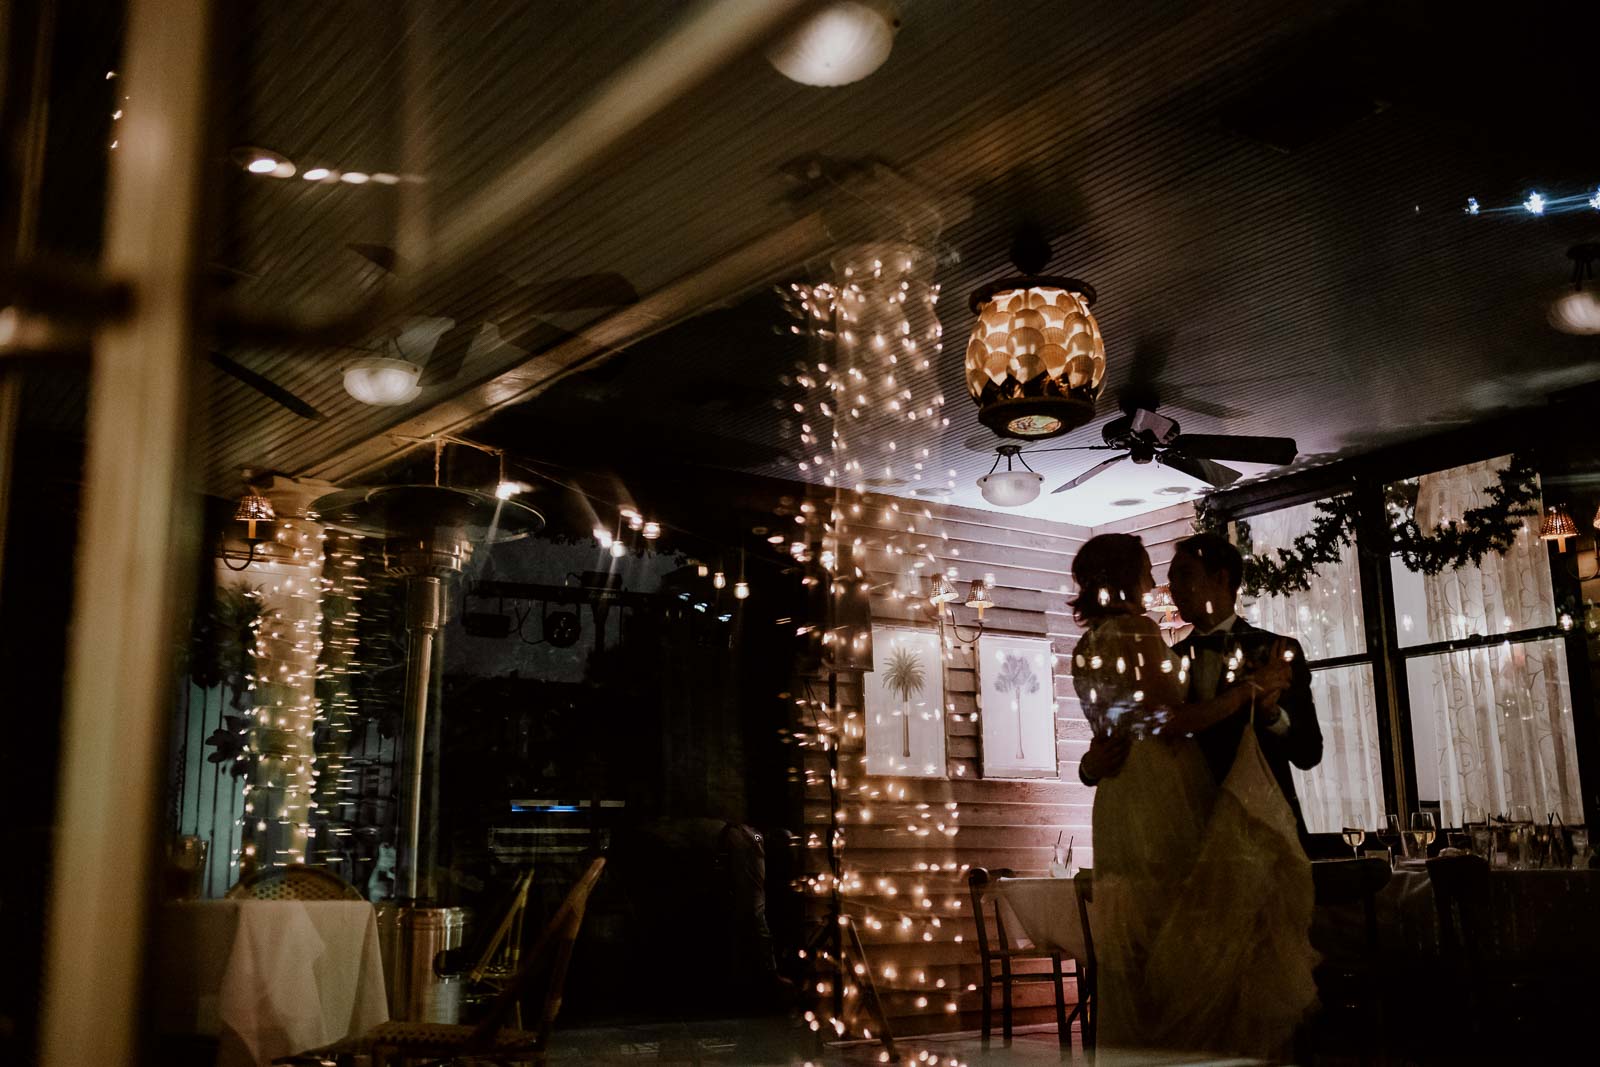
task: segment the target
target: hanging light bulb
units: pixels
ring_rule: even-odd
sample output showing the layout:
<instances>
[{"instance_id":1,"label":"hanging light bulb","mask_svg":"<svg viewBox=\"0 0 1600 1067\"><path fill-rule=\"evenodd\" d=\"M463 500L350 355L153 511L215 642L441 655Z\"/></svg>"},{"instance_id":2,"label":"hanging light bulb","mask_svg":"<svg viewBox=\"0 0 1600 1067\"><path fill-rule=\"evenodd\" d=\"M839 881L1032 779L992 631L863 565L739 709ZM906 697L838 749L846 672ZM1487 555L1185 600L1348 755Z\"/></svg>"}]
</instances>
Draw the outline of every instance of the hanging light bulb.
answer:
<instances>
[{"instance_id":1,"label":"hanging light bulb","mask_svg":"<svg viewBox=\"0 0 1600 1067\"><path fill-rule=\"evenodd\" d=\"M710 572L708 566L702 563L696 565L698 577L703 578L707 577Z\"/></svg>"},{"instance_id":2,"label":"hanging light bulb","mask_svg":"<svg viewBox=\"0 0 1600 1067\"><path fill-rule=\"evenodd\" d=\"M720 590L725 588L727 584L726 576L724 572L719 570L713 575L713 584L714 588Z\"/></svg>"},{"instance_id":3,"label":"hanging light bulb","mask_svg":"<svg viewBox=\"0 0 1600 1067\"><path fill-rule=\"evenodd\" d=\"M626 553L626 546L619 540L613 540L609 548L610 554L613 558L622 558Z\"/></svg>"},{"instance_id":4,"label":"hanging light bulb","mask_svg":"<svg viewBox=\"0 0 1600 1067\"><path fill-rule=\"evenodd\" d=\"M651 521L643 522L642 535L646 540L655 540L659 538L661 533L661 528L658 522Z\"/></svg>"},{"instance_id":5,"label":"hanging light bulb","mask_svg":"<svg viewBox=\"0 0 1600 1067\"><path fill-rule=\"evenodd\" d=\"M734 595L736 599L743 600L749 597L750 591L748 583L744 579L735 583L734 590Z\"/></svg>"}]
</instances>

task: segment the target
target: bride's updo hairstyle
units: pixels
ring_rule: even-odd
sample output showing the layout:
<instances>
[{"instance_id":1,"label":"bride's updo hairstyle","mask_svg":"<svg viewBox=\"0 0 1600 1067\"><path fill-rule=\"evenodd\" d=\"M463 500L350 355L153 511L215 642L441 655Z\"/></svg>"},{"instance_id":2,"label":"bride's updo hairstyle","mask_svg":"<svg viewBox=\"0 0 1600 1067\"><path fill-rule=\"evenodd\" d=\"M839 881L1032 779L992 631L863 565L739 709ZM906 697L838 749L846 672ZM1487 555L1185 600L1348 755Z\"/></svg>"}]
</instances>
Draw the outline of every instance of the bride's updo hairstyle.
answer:
<instances>
[{"instance_id":1,"label":"bride's updo hairstyle","mask_svg":"<svg viewBox=\"0 0 1600 1067\"><path fill-rule=\"evenodd\" d=\"M1128 614L1128 603L1142 606L1140 588L1148 557L1141 538L1130 534L1100 534L1086 542L1072 560L1072 574L1078 588L1078 597L1070 603L1075 618L1081 625L1106 616Z\"/></svg>"}]
</instances>

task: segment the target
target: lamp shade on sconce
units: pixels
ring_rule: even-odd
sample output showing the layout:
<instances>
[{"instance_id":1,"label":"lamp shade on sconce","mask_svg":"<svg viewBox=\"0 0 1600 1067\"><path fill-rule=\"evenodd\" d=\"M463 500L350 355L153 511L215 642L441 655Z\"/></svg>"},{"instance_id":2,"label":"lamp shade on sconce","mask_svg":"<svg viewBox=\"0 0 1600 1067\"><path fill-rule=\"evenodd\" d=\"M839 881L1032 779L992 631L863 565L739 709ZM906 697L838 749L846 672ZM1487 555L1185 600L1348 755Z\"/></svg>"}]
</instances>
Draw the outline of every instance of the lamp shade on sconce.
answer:
<instances>
[{"instance_id":1,"label":"lamp shade on sconce","mask_svg":"<svg viewBox=\"0 0 1600 1067\"><path fill-rule=\"evenodd\" d=\"M934 578L932 591L929 600L936 607L943 604L953 602L960 597L948 579L943 574Z\"/></svg>"},{"instance_id":2,"label":"lamp shade on sconce","mask_svg":"<svg viewBox=\"0 0 1600 1067\"><path fill-rule=\"evenodd\" d=\"M274 507L269 499L252 490L241 497L233 515L233 521L247 523L247 539L256 540L256 527L258 523L275 521L277 516Z\"/></svg>"},{"instance_id":3,"label":"lamp shade on sconce","mask_svg":"<svg viewBox=\"0 0 1600 1067\"><path fill-rule=\"evenodd\" d=\"M994 602L984 580L979 579L971 582L965 606L972 609L976 609L981 614L986 609L994 606Z\"/></svg>"},{"instance_id":4,"label":"lamp shade on sconce","mask_svg":"<svg viewBox=\"0 0 1600 1067\"><path fill-rule=\"evenodd\" d=\"M348 394L362 403L374 406L393 406L407 403L420 393L419 379L422 368L406 360L375 356L357 359L344 368L344 386Z\"/></svg>"},{"instance_id":5,"label":"lamp shade on sconce","mask_svg":"<svg viewBox=\"0 0 1600 1067\"><path fill-rule=\"evenodd\" d=\"M1577 536L1578 532L1575 522L1565 508L1559 505L1554 505L1547 508L1544 514L1540 532L1541 539L1557 541L1559 552L1566 552L1566 539Z\"/></svg>"},{"instance_id":6,"label":"lamp shade on sconce","mask_svg":"<svg viewBox=\"0 0 1600 1067\"><path fill-rule=\"evenodd\" d=\"M1016 507L1030 503L1040 495L1042 476L1030 470L1009 470L993 472L978 479L977 483L984 499L997 507Z\"/></svg>"}]
</instances>

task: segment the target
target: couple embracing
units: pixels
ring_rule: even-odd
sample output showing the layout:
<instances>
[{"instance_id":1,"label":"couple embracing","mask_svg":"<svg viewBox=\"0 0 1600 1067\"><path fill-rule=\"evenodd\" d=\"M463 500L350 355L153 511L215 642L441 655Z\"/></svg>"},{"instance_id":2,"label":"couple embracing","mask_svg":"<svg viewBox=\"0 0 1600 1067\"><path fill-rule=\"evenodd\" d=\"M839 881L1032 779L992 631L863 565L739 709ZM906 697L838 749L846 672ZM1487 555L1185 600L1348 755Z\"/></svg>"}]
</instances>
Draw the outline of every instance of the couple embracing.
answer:
<instances>
[{"instance_id":1,"label":"couple embracing","mask_svg":"<svg viewBox=\"0 0 1600 1067\"><path fill-rule=\"evenodd\" d=\"M1148 555L1136 535L1099 535L1085 544L1072 563L1078 594L1073 611L1084 629L1073 655L1073 683L1096 736L1079 769L1085 783L1097 786L1093 815L1098 1034L1103 1051L1157 1049L1283 1058L1316 999L1309 933L1313 902L1310 866L1300 839L1305 832L1288 767L1311 768L1321 759L1322 744L1303 656L1296 643L1250 626L1234 616L1243 560L1226 538L1202 534L1179 543L1168 577L1174 601L1196 633L1170 650L1142 605L1154 582Z\"/></svg>"}]
</instances>

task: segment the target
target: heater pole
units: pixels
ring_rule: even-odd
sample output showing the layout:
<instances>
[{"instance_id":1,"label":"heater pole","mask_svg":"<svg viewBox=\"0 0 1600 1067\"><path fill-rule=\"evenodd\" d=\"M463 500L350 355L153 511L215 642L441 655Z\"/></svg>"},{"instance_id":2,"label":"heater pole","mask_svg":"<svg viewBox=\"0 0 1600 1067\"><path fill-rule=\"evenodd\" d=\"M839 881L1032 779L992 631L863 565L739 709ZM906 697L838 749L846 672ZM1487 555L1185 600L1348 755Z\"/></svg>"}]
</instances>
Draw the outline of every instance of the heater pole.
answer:
<instances>
[{"instance_id":1,"label":"heater pole","mask_svg":"<svg viewBox=\"0 0 1600 1067\"><path fill-rule=\"evenodd\" d=\"M423 776L431 670L435 640L442 622L442 578L414 576L407 580L407 628L409 637L404 702L406 749L406 772L403 781L403 815L406 835L403 855L405 898L414 901L417 897L421 860L420 841Z\"/></svg>"}]
</instances>

